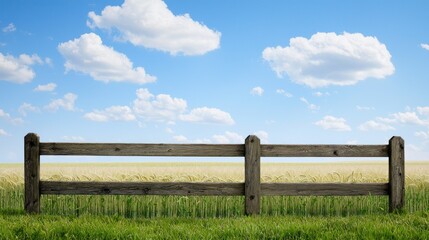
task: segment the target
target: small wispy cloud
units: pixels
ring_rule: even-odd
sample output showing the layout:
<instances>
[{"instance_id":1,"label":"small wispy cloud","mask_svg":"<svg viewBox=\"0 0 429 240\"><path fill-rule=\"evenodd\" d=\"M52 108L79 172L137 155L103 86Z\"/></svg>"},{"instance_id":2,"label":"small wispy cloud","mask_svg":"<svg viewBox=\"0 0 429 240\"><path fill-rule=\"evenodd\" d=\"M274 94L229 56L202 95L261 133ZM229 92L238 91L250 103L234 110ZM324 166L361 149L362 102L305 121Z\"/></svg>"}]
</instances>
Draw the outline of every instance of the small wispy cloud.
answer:
<instances>
[{"instance_id":1,"label":"small wispy cloud","mask_svg":"<svg viewBox=\"0 0 429 240\"><path fill-rule=\"evenodd\" d=\"M307 105L308 109L313 110L311 111L316 111L320 109L320 107L316 105L309 102L306 98L302 97L301 96L300 101L301 101L305 103Z\"/></svg>"},{"instance_id":2,"label":"small wispy cloud","mask_svg":"<svg viewBox=\"0 0 429 240\"><path fill-rule=\"evenodd\" d=\"M289 98L293 97L293 95L291 93L287 92L283 89L278 89L277 88L276 93L279 94L283 95Z\"/></svg>"},{"instance_id":3,"label":"small wispy cloud","mask_svg":"<svg viewBox=\"0 0 429 240\"><path fill-rule=\"evenodd\" d=\"M34 90L34 91L41 92L47 92L54 91L56 89L57 85L54 83L47 83L49 84L42 85L38 85Z\"/></svg>"},{"instance_id":4,"label":"small wispy cloud","mask_svg":"<svg viewBox=\"0 0 429 240\"><path fill-rule=\"evenodd\" d=\"M16 28L14 24L13 23L9 23L7 26L2 29L2 31L6 33L11 32L17 31L16 30Z\"/></svg>"},{"instance_id":5,"label":"small wispy cloud","mask_svg":"<svg viewBox=\"0 0 429 240\"><path fill-rule=\"evenodd\" d=\"M253 95L262 96L264 92L264 89L259 86L255 87L249 92Z\"/></svg>"}]
</instances>

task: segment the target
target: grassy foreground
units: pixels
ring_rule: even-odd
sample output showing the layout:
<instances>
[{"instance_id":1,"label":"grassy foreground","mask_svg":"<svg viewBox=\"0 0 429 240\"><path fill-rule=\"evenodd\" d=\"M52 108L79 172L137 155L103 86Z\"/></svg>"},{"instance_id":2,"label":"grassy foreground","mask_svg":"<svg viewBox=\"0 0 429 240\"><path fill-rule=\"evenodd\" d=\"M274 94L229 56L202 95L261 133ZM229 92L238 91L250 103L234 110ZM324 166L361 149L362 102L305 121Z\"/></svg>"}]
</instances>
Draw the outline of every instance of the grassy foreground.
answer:
<instances>
[{"instance_id":1,"label":"grassy foreground","mask_svg":"<svg viewBox=\"0 0 429 240\"><path fill-rule=\"evenodd\" d=\"M31 216L20 213L13 214L9 213L0 215L0 239L429 239L429 214L424 212L409 214L388 214L342 217L302 217L298 216L264 217L212 218L163 218L141 219L129 219L121 217L95 216L65 217L50 215Z\"/></svg>"}]
</instances>

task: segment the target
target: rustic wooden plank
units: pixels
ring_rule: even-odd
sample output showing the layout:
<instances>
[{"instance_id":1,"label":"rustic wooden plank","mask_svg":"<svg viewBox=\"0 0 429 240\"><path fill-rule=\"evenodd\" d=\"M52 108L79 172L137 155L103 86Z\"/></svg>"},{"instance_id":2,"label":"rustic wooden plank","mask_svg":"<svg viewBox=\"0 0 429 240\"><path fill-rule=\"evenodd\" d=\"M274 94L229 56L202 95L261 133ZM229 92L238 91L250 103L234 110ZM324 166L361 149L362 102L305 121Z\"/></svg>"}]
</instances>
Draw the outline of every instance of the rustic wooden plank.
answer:
<instances>
[{"instance_id":1,"label":"rustic wooden plank","mask_svg":"<svg viewBox=\"0 0 429 240\"><path fill-rule=\"evenodd\" d=\"M75 155L98 156L191 156L210 157L214 156L225 157L233 157L244 156L244 144L130 144L108 143L57 143L49 142L40 144L40 155Z\"/></svg>"},{"instance_id":2,"label":"rustic wooden plank","mask_svg":"<svg viewBox=\"0 0 429 240\"><path fill-rule=\"evenodd\" d=\"M68 195L186 195L207 196L211 195L224 196L235 196L244 195L244 183L208 183L186 182L69 182L47 181L41 181L40 184L41 194Z\"/></svg>"},{"instance_id":3,"label":"rustic wooden plank","mask_svg":"<svg viewBox=\"0 0 429 240\"><path fill-rule=\"evenodd\" d=\"M40 213L40 190L39 186L40 182L40 164L39 145L40 141L38 135L34 133L29 133L25 136L24 141L24 182L25 188L24 195L24 208L27 213Z\"/></svg>"},{"instance_id":4,"label":"rustic wooden plank","mask_svg":"<svg viewBox=\"0 0 429 240\"><path fill-rule=\"evenodd\" d=\"M245 211L247 215L256 215L260 213L260 159L261 155L260 140L257 136L251 135L246 138L245 143L245 185L244 189L245 193Z\"/></svg>"},{"instance_id":5,"label":"rustic wooden plank","mask_svg":"<svg viewBox=\"0 0 429 240\"><path fill-rule=\"evenodd\" d=\"M389 212L402 211L405 203L405 177L404 154L404 140L400 137L394 137L390 138L389 144L390 148L389 165L389 188L390 192L389 197Z\"/></svg>"},{"instance_id":6,"label":"rustic wooden plank","mask_svg":"<svg viewBox=\"0 0 429 240\"><path fill-rule=\"evenodd\" d=\"M265 145L261 145L261 156L264 157L388 157L388 145L281 145L267 144Z\"/></svg>"},{"instance_id":7,"label":"rustic wooden plank","mask_svg":"<svg viewBox=\"0 0 429 240\"><path fill-rule=\"evenodd\" d=\"M388 195L389 192L388 189L389 188L388 183L321 183L261 183L261 194L264 195L275 196L273 195L296 196L345 196L368 195Z\"/></svg>"}]
</instances>

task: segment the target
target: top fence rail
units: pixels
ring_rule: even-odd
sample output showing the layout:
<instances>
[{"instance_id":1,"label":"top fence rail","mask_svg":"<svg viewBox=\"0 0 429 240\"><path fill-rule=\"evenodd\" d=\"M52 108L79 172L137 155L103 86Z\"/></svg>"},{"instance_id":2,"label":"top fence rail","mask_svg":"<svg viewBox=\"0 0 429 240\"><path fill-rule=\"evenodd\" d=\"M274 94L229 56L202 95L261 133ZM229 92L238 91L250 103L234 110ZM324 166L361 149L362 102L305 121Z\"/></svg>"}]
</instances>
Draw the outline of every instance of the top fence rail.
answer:
<instances>
[{"instance_id":1,"label":"top fence rail","mask_svg":"<svg viewBox=\"0 0 429 240\"><path fill-rule=\"evenodd\" d=\"M59 143L47 142L45 143L40 143L40 155L71 155L94 156L172 156L195 157L243 157L245 154L245 144L130 144L108 143ZM261 144L261 157L389 157L389 145L291 145Z\"/></svg>"}]
</instances>

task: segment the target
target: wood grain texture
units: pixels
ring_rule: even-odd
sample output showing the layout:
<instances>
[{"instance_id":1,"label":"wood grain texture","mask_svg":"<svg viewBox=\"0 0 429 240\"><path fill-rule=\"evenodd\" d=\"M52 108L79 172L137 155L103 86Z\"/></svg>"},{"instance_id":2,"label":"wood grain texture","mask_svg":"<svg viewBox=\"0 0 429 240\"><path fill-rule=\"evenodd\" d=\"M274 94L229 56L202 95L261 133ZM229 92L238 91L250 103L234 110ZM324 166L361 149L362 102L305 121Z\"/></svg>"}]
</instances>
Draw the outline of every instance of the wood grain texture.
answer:
<instances>
[{"instance_id":1,"label":"wood grain texture","mask_svg":"<svg viewBox=\"0 0 429 240\"><path fill-rule=\"evenodd\" d=\"M264 157L388 157L388 145L275 145L271 144L269 145L261 145L261 156Z\"/></svg>"},{"instance_id":2,"label":"wood grain texture","mask_svg":"<svg viewBox=\"0 0 429 240\"><path fill-rule=\"evenodd\" d=\"M226 157L233 157L244 156L244 144L131 144L109 143L41 143L40 148L40 155L74 155L97 156L192 156L209 157L213 156Z\"/></svg>"},{"instance_id":3,"label":"wood grain texture","mask_svg":"<svg viewBox=\"0 0 429 240\"><path fill-rule=\"evenodd\" d=\"M388 195L388 183L319 183L261 183L261 194L271 196L275 195L294 196L345 196L368 195Z\"/></svg>"},{"instance_id":4,"label":"wood grain texture","mask_svg":"<svg viewBox=\"0 0 429 240\"><path fill-rule=\"evenodd\" d=\"M245 143L245 206L245 211L247 215L255 215L260 213L260 159L261 155L260 140L257 136L251 135L246 138Z\"/></svg>"},{"instance_id":5,"label":"wood grain texture","mask_svg":"<svg viewBox=\"0 0 429 240\"><path fill-rule=\"evenodd\" d=\"M40 190L39 186L40 182L40 165L39 142L40 144L39 136L33 133L30 133L25 136L24 141L24 198L24 208L27 213L40 213Z\"/></svg>"},{"instance_id":6,"label":"wood grain texture","mask_svg":"<svg viewBox=\"0 0 429 240\"><path fill-rule=\"evenodd\" d=\"M42 194L67 195L182 195L186 196L190 195L205 196L213 195L218 196L235 196L244 195L244 183L207 183L185 182L80 182L68 182L46 181L41 181L40 184Z\"/></svg>"},{"instance_id":7,"label":"wood grain texture","mask_svg":"<svg viewBox=\"0 0 429 240\"><path fill-rule=\"evenodd\" d=\"M392 137L389 142L390 147L389 168L389 188L390 192L389 199L389 212L402 211L405 203L405 183L404 144L404 140L400 137Z\"/></svg>"}]
</instances>

